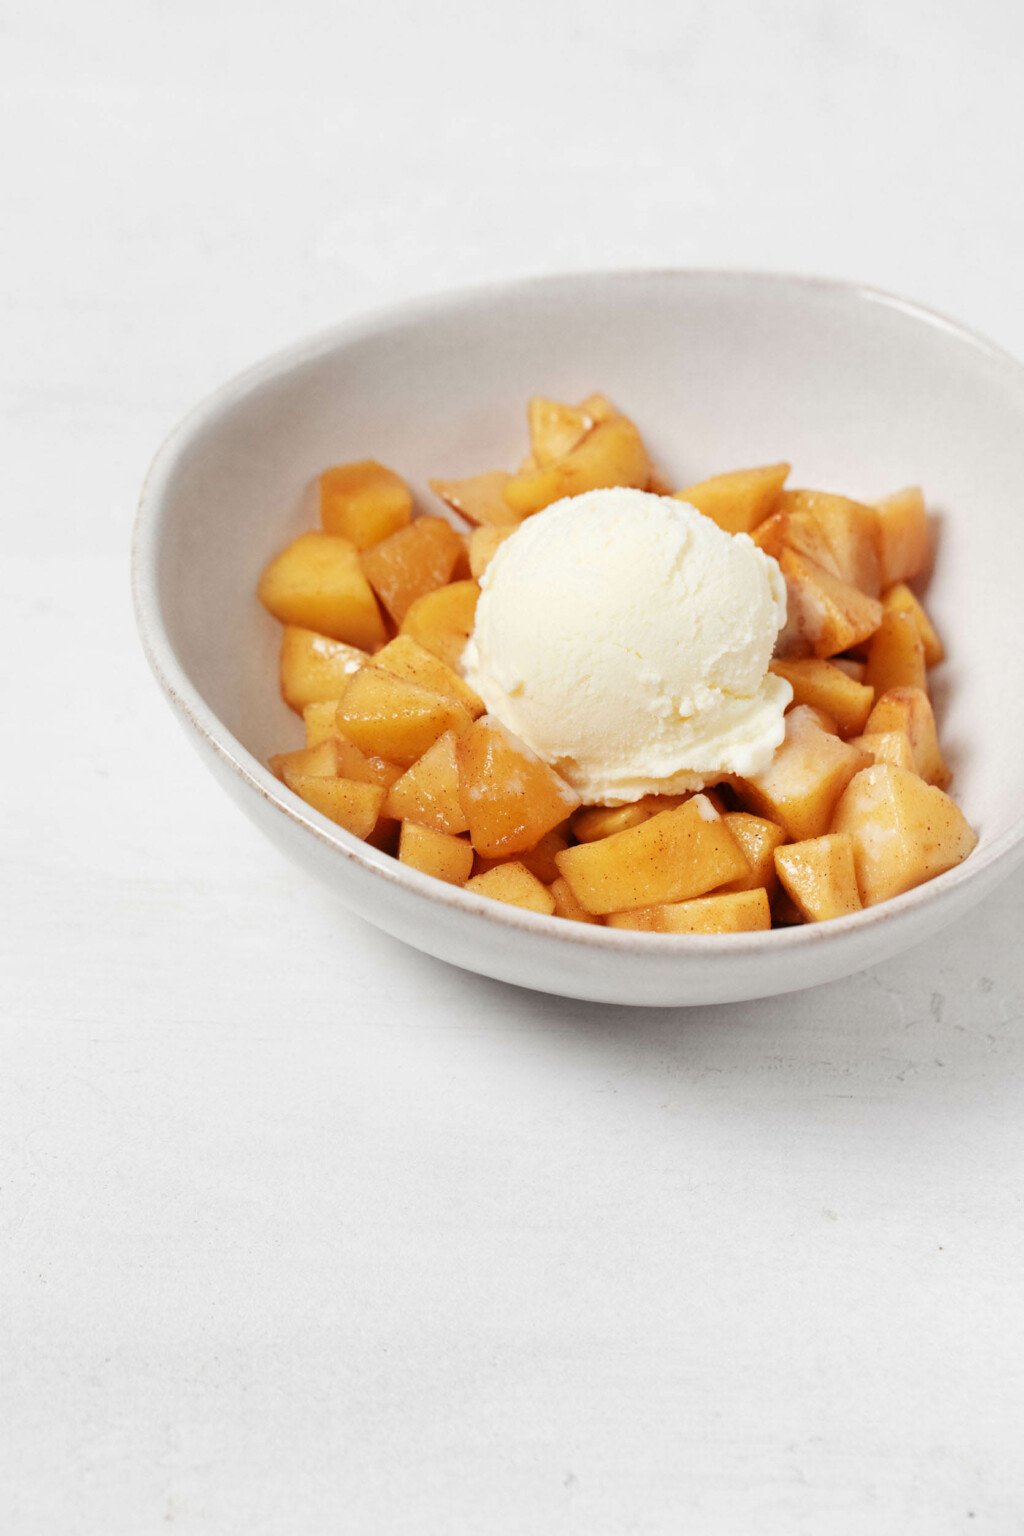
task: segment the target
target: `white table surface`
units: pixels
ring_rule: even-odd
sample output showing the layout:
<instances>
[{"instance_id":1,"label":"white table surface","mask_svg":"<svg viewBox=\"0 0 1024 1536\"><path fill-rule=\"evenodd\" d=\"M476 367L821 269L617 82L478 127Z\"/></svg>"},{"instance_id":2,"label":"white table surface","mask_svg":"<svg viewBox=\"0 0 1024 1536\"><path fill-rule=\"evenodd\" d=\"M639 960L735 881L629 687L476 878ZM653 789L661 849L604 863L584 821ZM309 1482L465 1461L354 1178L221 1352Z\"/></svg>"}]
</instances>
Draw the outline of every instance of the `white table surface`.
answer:
<instances>
[{"instance_id":1,"label":"white table surface","mask_svg":"<svg viewBox=\"0 0 1024 1536\"><path fill-rule=\"evenodd\" d=\"M210 782L145 671L128 609L127 546L136 490L158 440L194 399L261 354L372 304L469 280L565 267L688 264L790 268L862 278L932 302L1024 354L1021 8L1004 3L702 4L290 5L109 0L104 6L9 0L0 19L2 178L0 425L4 440L0 624L5 733L0 804L0 1528L9 1536L148 1536L152 1533L666 1536L1014 1533L1024 1529L1024 1348L1021 1216L1024 1120L1020 877L957 930L877 970L810 993L732 1008L639 1012L534 996L447 969L370 930L281 861ZM1019 609L1016 574L1007 572L1008 640Z\"/></svg>"}]
</instances>

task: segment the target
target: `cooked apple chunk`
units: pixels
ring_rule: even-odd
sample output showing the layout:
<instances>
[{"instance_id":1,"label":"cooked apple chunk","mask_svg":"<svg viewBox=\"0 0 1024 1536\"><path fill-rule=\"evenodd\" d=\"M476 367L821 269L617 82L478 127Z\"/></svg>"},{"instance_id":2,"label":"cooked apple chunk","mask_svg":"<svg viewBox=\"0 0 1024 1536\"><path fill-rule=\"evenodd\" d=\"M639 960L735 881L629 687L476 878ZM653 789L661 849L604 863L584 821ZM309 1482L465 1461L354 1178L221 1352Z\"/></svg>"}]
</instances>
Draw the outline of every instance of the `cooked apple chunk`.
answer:
<instances>
[{"instance_id":1,"label":"cooked apple chunk","mask_svg":"<svg viewBox=\"0 0 1024 1536\"><path fill-rule=\"evenodd\" d=\"M443 518L419 517L406 527L361 554L362 567L368 581L394 622L399 625L416 599L449 583L463 549L459 536Z\"/></svg>"},{"instance_id":2,"label":"cooked apple chunk","mask_svg":"<svg viewBox=\"0 0 1024 1536\"><path fill-rule=\"evenodd\" d=\"M358 838L365 839L372 833L377 823L385 792L380 786L338 777L302 774L291 774L285 779L289 787L313 808Z\"/></svg>"},{"instance_id":3,"label":"cooked apple chunk","mask_svg":"<svg viewBox=\"0 0 1024 1536\"><path fill-rule=\"evenodd\" d=\"M470 726L471 720L467 711L451 697L427 690L414 683L371 665L364 668L354 676L338 705L338 723L340 732L368 755L374 754L405 767L410 767L445 731L452 730L458 735Z\"/></svg>"},{"instance_id":4,"label":"cooked apple chunk","mask_svg":"<svg viewBox=\"0 0 1024 1536\"><path fill-rule=\"evenodd\" d=\"M521 519L505 499L504 490L511 477L507 471L490 471L460 480L446 480L434 479L429 482L431 489L453 510L469 522L477 525L516 526Z\"/></svg>"},{"instance_id":5,"label":"cooked apple chunk","mask_svg":"<svg viewBox=\"0 0 1024 1536\"><path fill-rule=\"evenodd\" d=\"M718 475L689 486L675 493L677 499L694 506L729 533L751 532L772 513L790 469L790 464L782 462L757 468L738 470Z\"/></svg>"},{"instance_id":6,"label":"cooked apple chunk","mask_svg":"<svg viewBox=\"0 0 1024 1536\"><path fill-rule=\"evenodd\" d=\"M473 530L470 536L468 549L470 573L474 580L479 581L497 550L514 529L495 526L482 526Z\"/></svg>"},{"instance_id":7,"label":"cooked apple chunk","mask_svg":"<svg viewBox=\"0 0 1024 1536\"><path fill-rule=\"evenodd\" d=\"M953 800L940 789L925 783L918 775L888 764L877 764L856 775L844 792L836 811L832 830L852 837L858 885L864 905L872 905L903 893L961 863L975 847L978 838Z\"/></svg>"},{"instance_id":8,"label":"cooked apple chunk","mask_svg":"<svg viewBox=\"0 0 1024 1536\"><path fill-rule=\"evenodd\" d=\"M787 586L788 610L786 626L780 635L777 649L780 656L812 655L826 658L854 647L872 635L881 621L881 604L796 550L784 547L779 558L779 564Z\"/></svg>"},{"instance_id":9,"label":"cooked apple chunk","mask_svg":"<svg viewBox=\"0 0 1024 1536\"><path fill-rule=\"evenodd\" d=\"M741 801L749 809L782 827L790 841L800 841L827 833L835 805L853 776L872 761L869 756L825 729L818 712L803 704L792 709L785 718L785 738L768 767L756 776L737 781L736 788Z\"/></svg>"},{"instance_id":10,"label":"cooked apple chunk","mask_svg":"<svg viewBox=\"0 0 1024 1536\"><path fill-rule=\"evenodd\" d=\"M638 825L663 811L675 808L684 802L686 796L657 795L649 794L637 801L621 806L586 806L577 811L572 820L572 832L578 842L591 842Z\"/></svg>"},{"instance_id":11,"label":"cooked apple chunk","mask_svg":"<svg viewBox=\"0 0 1024 1536\"><path fill-rule=\"evenodd\" d=\"M398 857L401 862L447 883L462 885L470 876L473 860L473 850L468 841L413 821L402 822L398 848Z\"/></svg>"},{"instance_id":12,"label":"cooked apple chunk","mask_svg":"<svg viewBox=\"0 0 1024 1536\"><path fill-rule=\"evenodd\" d=\"M695 795L676 809L662 812L638 826L571 848L555 856L560 871L585 909L596 915L688 900L747 874L749 866L740 847L721 815L704 795Z\"/></svg>"},{"instance_id":13,"label":"cooked apple chunk","mask_svg":"<svg viewBox=\"0 0 1024 1536\"><path fill-rule=\"evenodd\" d=\"M931 552L931 540L925 503L920 487L913 486L897 492L876 503L880 521L880 564L883 589L915 577L927 568Z\"/></svg>"},{"instance_id":14,"label":"cooked apple chunk","mask_svg":"<svg viewBox=\"0 0 1024 1536\"><path fill-rule=\"evenodd\" d=\"M310 748L336 737L338 733L337 720L337 699L332 700L315 701L307 705L302 712L305 731L305 747Z\"/></svg>"},{"instance_id":15,"label":"cooked apple chunk","mask_svg":"<svg viewBox=\"0 0 1024 1536\"><path fill-rule=\"evenodd\" d=\"M387 637L374 594L364 575L356 547L350 540L331 534L315 531L300 535L268 564L260 578L257 594L268 610L283 623L297 626L368 651L376 649Z\"/></svg>"},{"instance_id":16,"label":"cooked apple chunk","mask_svg":"<svg viewBox=\"0 0 1024 1536\"><path fill-rule=\"evenodd\" d=\"M892 689L904 687L925 690L927 685L924 647L919 628L913 615L902 609L891 608L883 611L880 626L869 641L865 682L879 696Z\"/></svg>"},{"instance_id":17,"label":"cooked apple chunk","mask_svg":"<svg viewBox=\"0 0 1024 1536\"><path fill-rule=\"evenodd\" d=\"M722 892L738 892L764 887L770 898L774 893L777 881L774 862L774 851L786 839L783 828L770 820L745 812L728 812L722 817L742 851L749 867L746 874L728 882L719 888Z\"/></svg>"},{"instance_id":18,"label":"cooked apple chunk","mask_svg":"<svg viewBox=\"0 0 1024 1536\"><path fill-rule=\"evenodd\" d=\"M841 735L848 736L863 731L874 700L874 690L848 676L843 669L826 660L816 658L800 659L780 659L770 663L770 670L791 683L795 704L806 704L822 710L834 720Z\"/></svg>"},{"instance_id":19,"label":"cooked apple chunk","mask_svg":"<svg viewBox=\"0 0 1024 1536\"><path fill-rule=\"evenodd\" d=\"M605 919L607 927L671 934L715 934L765 930L771 927L771 915L767 894L762 886L747 891L720 893L676 903L649 906L634 910L612 913Z\"/></svg>"},{"instance_id":20,"label":"cooked apple chunk","mask_svg":"<svg viewBox=\"0 0 1024 1536\"><path fill-rule=\"evenodd\" d=\"M460 800L468 822L473 845L482 857L489 859L521 854L535 847L545 835L566 820L579 804L579 796L546 764L494 718L485 715L473 723L457 742Z\"/></svg>"},{"instance_id":21,"label":"cooked apple chunk","mask_svg":"<svg viewBox=\"0 0 1024 1536\"><path fill-rule=\"evenodd\" d=\"M941 750L933 710L926 694L918 688L896 688L886 692L878 699L867 722L868 732L904 732L909 739L914 761L914 770L928 783L946 787L951 777Z\"/></svg>"},{"instance_id":22,"label":"cooked apple chunk","mask_svg":"<svg viewBox=\"0 0 1024 1536\"><path fill-rule=\"evenodd\" d=\"M567 456L554 465L523 471L513 476L505 486L504 495L511 509L521 516L531 515L558 500L590 490L618 486L645 488L651 476L651 466L641 437L635 425L625 417L615 416L597 424Z\"/></svg>"},{"instance_id":23,"label":"cooked apple chunk","mask_svg":"<svg viewBox=\"0 0 1024 1536\"><path fill-rule=\"evenodd\" d=\"M917 771L910 739L905 730L901 729L883 731L872 731L850 738L850 744L869 754L876 763L887 762L911 771Z\"/></svg>"},{"instance_id":24,"label":"cooked apple chunk","mask_svg":"<svg viewBox=\"0 0 1024 1536\"><path fill-rule=\"evenodd\" d=\"M831 833L817 838L791 843L776 849L774 857L778 877L806 921L821 921L845 915L860 910L862 904L857 886L853 842L846 833Z\"/></svg>"},{"instance_id":25,"label":"cooked apple chunk","mask_svg":"<svg viewBox=\"0 0 1024 1536\"><path fill-rule=\"evenodd\" d=\"M466 882L465 889L492 899L546 915L552 915L555 910L555 899L543 884L520 862L510 861L496 866L481 874L474 876Z\"/></svg>"},{"instance_id":26,"label":"cooked apple chunk","mask_svg":"<svg viewBox=\"0 0 1024 1536\"><path fill-rule=\"evenodd\" d=\"M369 658L366 651L299 626L285 625L282 634L279 669L282 697L291 708L302 714L307 704L327 700L337 700L344 691L351 677Z\"/></svg>"},{"instance_id":27,"label":"cooked apple chunk","mask_svg":"<svg viewBox=\"0 0 1024 1536\"><path fill-rule=\"evenodd\" d=\"M883 614L893 611L910 614L916 626L924 649L925 665L930 668L944 660L945 651L940 636L920 601L906 583L898 582L883 594Z\"/></svg>"},{"instance_id":28,"label":"cooked apple chunk","mask_svg":"<svg viewBox=\"0 0 1024 1536\"><path fill-rule=\"evenodd\" d=\"M412 515L412 497L404 481L394 472L372 459L335 465L322 473L319 483L321 519L325 532L346 536L360 551L378 543L409 523Z\"/></svg>"},{"instance_id":29,"label":"cooked apple chunk","mask_svg":"<svg viewBox=\"0 0 1024 1536\"><path fill-rule=\"evenodd\" d=\"M451 698L462 705L474 719L484 712L483 702L456 671L408 634L400 634L375 654L373 664L377 667L413 682L424 688Z\"/></svg>"},{"instance_id":30,"label":"cooked apple chunk","mask_svg":"<svg viewBox=\"0 0 1024 1536\"><path fill-rule=\"evenodd\" d=\"M830 551L831 560L825 564L845 581L870 597L877 598L881 590L880 567L880 520L877 508L840 495L815 490L796 489L782 492L778 500L778 511L792 516L791 528L801 516L809 517L820 531Z\"/></svg>"},{"instance_id":31,"label":"cooked apple chunk","mask_svg":"<svg viewBox=\"0 0 1024 1536\"><path fill-rule=\"evenodd\" d=\"M540 469L547 469L560 462L578 446L595 425L595 419L580 408L537 395L528 401L527 414L533 465Z\"/></svg>"},{"instance_id":32,"label":"cooked apple chunk","mask_svg":"<svg viewBox=\"0 0 1024 1536\"><path fill-rule=\"evenodd\" d=\"M463 580L444 586L421 597L410 606L400 626L400 633L409 635L426 649L456 670L473 628L476 606L480 593L479 585L474 580Z\"/></svg>"},{"instance_id":33,"label":"cooked apple chunk","mask_svg":"<svg viewBox=\"0 0 1024 1536\"><path fill-rule=\"evenodd\" d=\"M444 833L454 835L467 831L469 825L459 797L459 774L456 750L456 737L452 731L446 731L427 750L391 787L385 805L385 813L398 820L411 821Z\"/></svg>"},{"instance_id":34,"label":"cooked apple chunk","mask_svg":"<svg viewBox=\"0 0 1024 1536\"><path fill-rule=\"evenodd\" d=\"M592 924L600 924L600 919L586 911L577 900L570 887L563 877L559 877L549 884L548 888L554 902L554 914L564 919Z\"/></svg>"}]
</instances>

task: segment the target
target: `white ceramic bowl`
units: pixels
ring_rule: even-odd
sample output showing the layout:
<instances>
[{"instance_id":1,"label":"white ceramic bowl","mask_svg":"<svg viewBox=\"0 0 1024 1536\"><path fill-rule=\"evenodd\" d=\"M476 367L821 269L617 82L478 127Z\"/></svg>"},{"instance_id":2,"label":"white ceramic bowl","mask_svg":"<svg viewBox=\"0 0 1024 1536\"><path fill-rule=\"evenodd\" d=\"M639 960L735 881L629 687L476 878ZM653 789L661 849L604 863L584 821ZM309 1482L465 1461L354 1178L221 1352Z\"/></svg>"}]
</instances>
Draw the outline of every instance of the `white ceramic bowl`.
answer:
<instances>
[{"instance_id":1,"label":"white ceramic bowl","mask_svg":"<svg viewBox=\"0 0 1024 1536\"><path fill-rule=\"evenodd\" d=\"M152 668L211 771L269 838L371 922L434 956L508 982L585 999L661 1005L737 1000L815 985L877 962L954 921L1009 873L1024 854L1024 766L1019 701L1024 694L1024 653L1019 632L1024 515L1024 367L949 321L887 295L845 284L776 275L674 271L552 277L440 296L345 325L256 366L195 410L160 450L142 494L133 557L138 625ZM312 521L309 482L324 465L372 455L400 470L436 513L426 480L514 464L524 451L524 401L533 392L573 398L605 390L637 419L659 465L680 485L735 465L792 459L794 484L822 485L869 498L909 482L921 481L940 522L937 565L927 596L951 655L935 678L935 699L961 803L981 840L964 865L884 905L824 925L748 935L671 937L613 931L530 914L434 881L361 843L294 798L264 767L269 752L300 741L299 724L276 696L277 627L254 599L255 580L270 553Z\"/></svg>"}]
</instances>

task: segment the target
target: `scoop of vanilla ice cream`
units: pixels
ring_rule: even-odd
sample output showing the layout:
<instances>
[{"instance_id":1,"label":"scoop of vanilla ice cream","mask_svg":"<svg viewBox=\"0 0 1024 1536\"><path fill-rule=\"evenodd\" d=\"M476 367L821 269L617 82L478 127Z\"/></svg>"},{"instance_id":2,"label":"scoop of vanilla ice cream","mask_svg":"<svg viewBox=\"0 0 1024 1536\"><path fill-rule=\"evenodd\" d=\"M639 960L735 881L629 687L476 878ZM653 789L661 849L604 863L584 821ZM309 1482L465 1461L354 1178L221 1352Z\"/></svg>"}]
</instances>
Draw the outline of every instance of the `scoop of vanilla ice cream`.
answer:
<instances>
[{"instance_id":1,"label":"scoop of vanilla ice cream","mask_svg":"<svg viewBox=\"0 0 1024 1536\"><path fill-rule=\"evenodd\" d=\"M615 488L568 497L526 520L497 550L483 574L473 633L463 656L464 675L494 715L564 777L588 803L625 804L649 793L679 793L731 773L749 776L765 768L783 737L783 713L793 694L788 682L767 672L777 635L786 618L785 585L776 562L762 553L746 535L731 536L687 503L633 489Z\"/></svg>"}]
</instances>

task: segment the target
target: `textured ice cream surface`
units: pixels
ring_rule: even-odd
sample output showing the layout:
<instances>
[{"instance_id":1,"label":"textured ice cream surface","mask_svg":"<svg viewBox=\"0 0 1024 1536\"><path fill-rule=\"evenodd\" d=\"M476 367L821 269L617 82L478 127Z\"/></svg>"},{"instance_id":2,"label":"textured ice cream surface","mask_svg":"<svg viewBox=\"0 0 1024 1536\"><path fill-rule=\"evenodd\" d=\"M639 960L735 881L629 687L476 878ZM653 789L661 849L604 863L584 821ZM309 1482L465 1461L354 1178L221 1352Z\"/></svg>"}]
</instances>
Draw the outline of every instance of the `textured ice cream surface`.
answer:
<instances>
[{"instance_id":1,"label":"textured ice cream surface","mask_svg":"<svg viewBox=\"0 0 1024 1536\"><path fill-rule=\"evenodd\" d=\"M649 794L697 789L728 774L751 775L764 770L784 736L783 713L793 694L788 682L766 671L786 612L785 586L777 565L744 535L729 535L691 506L673 498L622 488L593 491L561 501L526 520L498 549L483 574L474 630L463 658L463 670L489 711L564 777L587 803L619 805Z\"/></svg>"}]
</instances>

